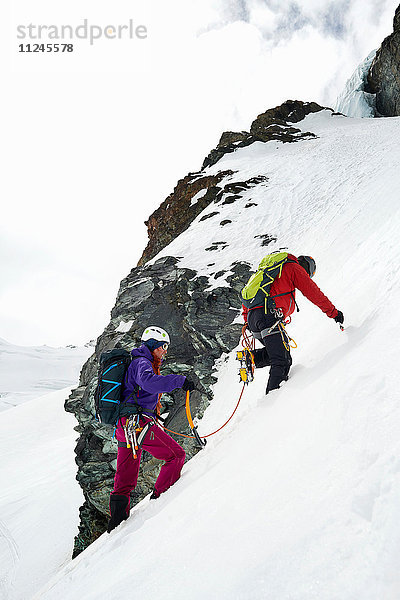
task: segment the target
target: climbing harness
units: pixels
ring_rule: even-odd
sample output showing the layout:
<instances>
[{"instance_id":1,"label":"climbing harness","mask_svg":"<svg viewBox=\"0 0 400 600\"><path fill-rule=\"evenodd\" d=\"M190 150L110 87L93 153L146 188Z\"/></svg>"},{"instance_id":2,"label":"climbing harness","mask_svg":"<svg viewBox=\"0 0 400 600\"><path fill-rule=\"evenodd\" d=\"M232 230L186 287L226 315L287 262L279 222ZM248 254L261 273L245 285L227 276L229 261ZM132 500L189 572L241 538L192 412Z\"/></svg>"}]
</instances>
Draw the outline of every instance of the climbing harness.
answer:
<instances>
[{"instance_id":1,"label":"climbing harness","mask_svg":"<svg viewBox=\"0 0 400 600\"><path fill-rule=\"evenodd\" d=\"M252 332L253 337L261 341L266 337L280 333L282 340L284 346L287 351L290 351L290 348L294 349L298 347L294 339L290 337L285 328L292 321L290 316L284 319L283 314L281 308L277 309L274 309L273 313L277 319L272 326L263 330L259 332ZM247 328L247 325L243 326ZM243 329L242 332L243 335Z\"/></svg>"},{"instance_id":2,"label":"climbing harness","mask_svg":"<svg viewBox=\"0 0 400 600\"><path fill-rule=\"evenodd\" d=\"M132 448L133 458L136 459L137 457L137 452L141 446L146 435L150 427L152 427L155 423L154 418L150 417L148 422L142 427L140 425L140 414L131 414L127 419L123 427L126 441L126 448ZM125 444L119 442L119 445L125 445Z\"/></svg>"}]
</instances>

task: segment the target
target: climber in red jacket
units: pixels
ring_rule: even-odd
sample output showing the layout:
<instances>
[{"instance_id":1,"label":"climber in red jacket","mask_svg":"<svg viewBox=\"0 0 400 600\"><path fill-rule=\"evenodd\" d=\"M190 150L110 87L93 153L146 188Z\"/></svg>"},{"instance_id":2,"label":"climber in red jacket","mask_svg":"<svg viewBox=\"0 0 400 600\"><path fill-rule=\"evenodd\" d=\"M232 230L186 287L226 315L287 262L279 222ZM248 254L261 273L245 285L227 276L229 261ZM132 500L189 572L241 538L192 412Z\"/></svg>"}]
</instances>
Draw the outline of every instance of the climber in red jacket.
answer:
<instances>
[{"instance_id":1,"label":"climber in red jacket","mask_svg":"<svg viewBox=\"0 0 400 600\"><path fill-rule=\"evenodd\" d=\"M344 320L343 313L337 309L312 280L316 270L315 260L309 256L300 256L296 258L293 254L288 254L288 261L283 265L281 276L275 279L270 290L270 296L274 299L275 307L272 312L265 312L265 306L256 306L249 309L243 306L243 317L254 337L263 343L264 348L254 351L255 367L271 366L266 392L279 388L281 382L288 379L288 375L292 362L289 345L283 329L274 325L284 320L292 314L297 306L295 299L295 293L296 289L300 290L304 296L321 309L329 318L333 318L338 323L343 324Z\"/></svg>"}]
</instances>

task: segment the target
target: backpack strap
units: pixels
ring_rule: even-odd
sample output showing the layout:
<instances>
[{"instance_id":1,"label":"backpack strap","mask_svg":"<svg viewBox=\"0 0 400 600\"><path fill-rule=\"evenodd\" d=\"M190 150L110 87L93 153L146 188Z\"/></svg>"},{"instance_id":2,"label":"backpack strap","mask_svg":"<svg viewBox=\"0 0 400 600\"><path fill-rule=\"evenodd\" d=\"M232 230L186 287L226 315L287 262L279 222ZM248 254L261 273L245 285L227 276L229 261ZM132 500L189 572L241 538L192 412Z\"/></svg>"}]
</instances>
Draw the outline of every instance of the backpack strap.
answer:
<instances>
[{"instance_id":1,"label":"backpack strap","mask_svg":"<svg viewBox=\"0 0 400 600\"><path fill-rule=\"evenodd\" d=\"M137 395L141 388L137 383L134 388L132 393L121 403L120 408L120 416L127 416L130 414L141 414L143 408L137 403L131 403L131 406L128 406L128 402L132 397ZM136 356L131 358L131 362L142 357Z\"/></svg>"},{"instance_id":2,"label":"backpack strap","mask_svg":"<svg viewBox=\"0 0 400 600\"><path fill-rule=\"evenodd\" d=\"M272 296L271 294L270 298L275 299L273 298L279 297L290 294L296 307L296 311L300 313L300 310L295 299L294 293L296 289L294 289L284 293L274 295ZM292 263L299 264L297 260L295 260L287 258L283 266L282 265L282 269L285 264Z\"/></svg>"},{"instance_id":3,"label":"backpack strap","mask_svg":"<svg viewBox=\"0 0 400 600\"><path fill-rule=\"evenodd\" d=\"M295 299L295 298L294 294L295 290L291 290L291 291L271 296L269 297L273 298L280 297L286 295L291 295L297 310L297 312L300 312L299 308Z\"/></svg>"}]
</instances>

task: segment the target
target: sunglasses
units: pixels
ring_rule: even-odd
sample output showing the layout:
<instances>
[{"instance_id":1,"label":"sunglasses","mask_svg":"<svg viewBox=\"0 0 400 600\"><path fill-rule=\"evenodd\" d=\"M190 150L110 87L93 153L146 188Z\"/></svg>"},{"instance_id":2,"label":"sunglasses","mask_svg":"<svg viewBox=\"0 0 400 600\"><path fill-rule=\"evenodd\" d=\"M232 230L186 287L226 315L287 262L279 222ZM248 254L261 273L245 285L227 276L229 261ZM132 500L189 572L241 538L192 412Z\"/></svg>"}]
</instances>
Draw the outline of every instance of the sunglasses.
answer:
<instances>
[{"instance_id":1,"label":"sunglasses","mask_svg":"<svg viewBox=\"0 0 400 600\"><path fill-rule=\"evenodd\" d=\"M168 343L164 343L161 347L165 350L168 350L169 345Z\"/></svg>"}]
</instances>

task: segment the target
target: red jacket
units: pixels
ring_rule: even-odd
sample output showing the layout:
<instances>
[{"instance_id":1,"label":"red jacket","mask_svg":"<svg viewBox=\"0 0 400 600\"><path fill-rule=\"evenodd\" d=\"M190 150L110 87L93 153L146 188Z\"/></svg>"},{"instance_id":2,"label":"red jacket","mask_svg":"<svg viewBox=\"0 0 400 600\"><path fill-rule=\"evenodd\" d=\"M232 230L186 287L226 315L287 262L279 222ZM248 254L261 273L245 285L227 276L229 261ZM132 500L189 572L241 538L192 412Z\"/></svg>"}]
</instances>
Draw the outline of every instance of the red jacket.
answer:
<instances>
[{"instance_id":1,"label":"red jacket","mask_svg":"<svg viewBox=\"0 0 400 600\"><path fill-rule=\"evenodd\" d=\"M297 259L294 255L288 254L288 258L297 262L288 262L283 266L281 277L277 277L271 287L270 294L275 299L276 308L281 308L285 318L292 314L295 309L295 289L300 290L304 296L321 309L329 318L335 318L338 313L337 309L312 280L303 267L298 264ZM248 309L243 306L242 314L246 323L247 317ZM286 294L281 296L279 294Z\"/></svg>"}]
</instances>

